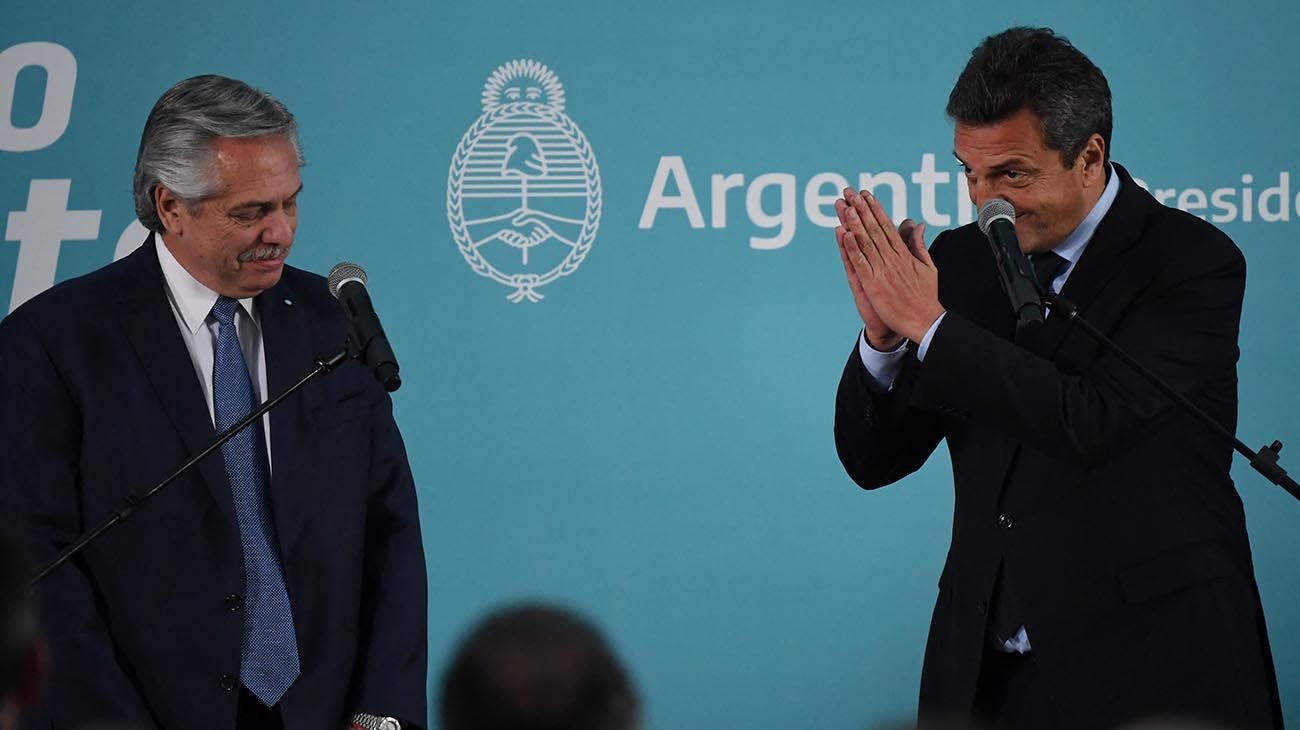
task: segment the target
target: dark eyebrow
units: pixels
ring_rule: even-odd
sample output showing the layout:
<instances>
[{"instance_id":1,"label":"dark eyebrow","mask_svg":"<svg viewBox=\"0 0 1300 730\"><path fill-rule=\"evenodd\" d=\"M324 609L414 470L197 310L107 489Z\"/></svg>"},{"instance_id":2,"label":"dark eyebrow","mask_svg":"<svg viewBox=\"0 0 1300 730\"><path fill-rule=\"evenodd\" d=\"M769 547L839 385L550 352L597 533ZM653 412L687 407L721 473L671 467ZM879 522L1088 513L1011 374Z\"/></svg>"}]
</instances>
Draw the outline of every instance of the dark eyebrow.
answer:
<instances>
[{"instance_id":1,"label":"dark eyebrow","mask_svg":"<svg viewBox=\"0 0 1300 730\"><path fill-rule=\"evenodd\" d=\"M1033 163L1023 158L1015 157L991 167L991 172L1002 172L1011 169L1034 169Z\"/></svg>"},{"instance_id":2,"label":"dark eyebrow","mask_svg":"<svg viewBox=\"0 0 1300 730\"><path fill-rule=\"evenodd\" d=\"M1017 168L1034 169L1033 165L1029 160L1018 157L1013 157L990 168L990 172L996 173ZM957 154L954 149L953 156L965 169L969 167Z\"/></svg>"}]
</instances>

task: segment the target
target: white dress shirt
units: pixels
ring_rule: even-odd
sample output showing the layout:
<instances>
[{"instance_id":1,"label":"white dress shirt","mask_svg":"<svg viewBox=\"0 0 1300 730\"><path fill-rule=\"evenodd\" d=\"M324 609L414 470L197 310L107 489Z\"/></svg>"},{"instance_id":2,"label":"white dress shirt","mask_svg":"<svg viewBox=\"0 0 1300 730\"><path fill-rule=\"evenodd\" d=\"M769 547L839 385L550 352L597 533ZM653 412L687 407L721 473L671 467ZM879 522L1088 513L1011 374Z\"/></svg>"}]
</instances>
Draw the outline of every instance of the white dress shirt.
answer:
<instances>
[{"instance_id":1,"label":"white dress shirt","mask_svg":"<svg viewBox=\"0 0 1300 730\"><path fill-rule=\"evenodd\" d=\"M199 282L176 260L159 234L155 234L156 249L164 278L166 293L205 397L210 416L215 428L215 412L213 396L213 382L214 354L219 325L210 312L220 295ZM267 377L260 321L252 298L238 299L240 306L236 309L235 326L240 344L252 381L255 399L260 402L265 401L267 396ZM264 415L262 420L269 468L271 436L269 413Z\"/></svg>"}]
</instances>

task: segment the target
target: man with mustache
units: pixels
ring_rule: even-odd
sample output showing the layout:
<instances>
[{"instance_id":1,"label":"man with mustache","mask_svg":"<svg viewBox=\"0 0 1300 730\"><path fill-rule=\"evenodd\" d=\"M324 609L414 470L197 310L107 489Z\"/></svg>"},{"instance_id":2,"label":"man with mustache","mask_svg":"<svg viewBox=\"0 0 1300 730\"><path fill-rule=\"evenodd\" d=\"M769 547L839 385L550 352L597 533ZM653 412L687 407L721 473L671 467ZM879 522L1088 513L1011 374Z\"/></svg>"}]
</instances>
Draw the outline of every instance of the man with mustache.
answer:
<instances>
[{"instance_id":1,"label":"man with mustache","mask_svg":"<svg viewBox=\"0 0 1300 730\"><path fill-rule=\"evenodd\" d=\"M349 362L282 403L41 584L37 594L52 657L52 680L45 707L31 718L43 727L275 728L412 727L426 723L426 580L415 489L389 398L365 367ZM0 431L7 452L0 466L0 501L19 512L37 560L47 563L82 532L102 522L129 494L149 487L272 394L282 391L345 341L345 320L321 277L285 265L297 225L302 160L294 116L269 94L227 77L200 76L177 83L160 98L145 124L133 182L137 214L151 233L145 244L127 258L38 295L0 323Z\"/></svg>"}]
</instances>

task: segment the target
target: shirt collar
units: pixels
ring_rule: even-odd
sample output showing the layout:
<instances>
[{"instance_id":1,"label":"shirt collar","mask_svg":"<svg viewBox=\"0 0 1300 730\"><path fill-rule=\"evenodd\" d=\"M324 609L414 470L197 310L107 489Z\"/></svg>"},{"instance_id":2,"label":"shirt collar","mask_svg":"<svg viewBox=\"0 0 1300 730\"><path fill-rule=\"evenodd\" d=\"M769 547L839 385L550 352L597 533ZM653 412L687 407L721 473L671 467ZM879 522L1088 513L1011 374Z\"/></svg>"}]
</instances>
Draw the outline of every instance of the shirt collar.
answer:
<instances>
[{"instance_id":1,"label":"shirt collar","mask_svg":"<svg viewBox=\"0 0 1300 730\"><path fill-rule=\"evenodd\" d=\"M163 240L161 233L154 233L155 243L169 298L192 336L196 334L209 316L219 294L205 286L192 276L175 258ZM260 330L260 324L254 315L253 298L242 298L238 300L248 319Z\"/></svg>"},{"instance_id":2,"label":"shirt collar","mask_svg":"<svg viewBox=\"0 0 1300 730\"><path fill-rule=\"evenodd\" d=\"M1109 178L1101 196L1090 212L1062 243L1053 249L1055 253L1068 261L1071 266L1077 262L1101 221L1107 213L1115 200L1120 186L1119 177L1107 162L1107 170Z\"/></svg>"}]
</instances>

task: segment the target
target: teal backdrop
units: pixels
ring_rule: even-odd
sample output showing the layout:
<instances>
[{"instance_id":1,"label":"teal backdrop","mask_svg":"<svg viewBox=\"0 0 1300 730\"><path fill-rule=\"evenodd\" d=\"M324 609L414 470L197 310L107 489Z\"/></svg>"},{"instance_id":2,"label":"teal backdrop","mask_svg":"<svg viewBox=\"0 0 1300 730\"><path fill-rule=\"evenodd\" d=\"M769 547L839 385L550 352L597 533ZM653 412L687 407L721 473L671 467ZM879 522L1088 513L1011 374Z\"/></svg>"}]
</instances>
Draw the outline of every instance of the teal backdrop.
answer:
<instances>
[{"instance_id":1,"label":"teal backdrop","mask_svg":"<svg viewBox=\"0 0 1300 730\"><path fill-rule=\"evenodd\" d=\"M914 710L925 633L952 519L951 472L944 452L898 486L866 494L843 474L832 445L833 395L859 326L827 222L836 185L865 178L895 209L930 220L932 233L968 219L943 107L954 79L979 39L1012 24L1053 25L1105 70L1115 95L1114 156L1167 201L1214 219L1244 250L1250 272L1241 335L1239 434L1250 444L1300 439L1295 280L1300 268L1300 134L1299 5L1293 2L802 2L284 2L156 3L5 0L0 13L0 313L34 292L104 265L140 242L130 196L133 161L146 114L162 91L181 78L209 72L239 77L280 97L298 117L307 164L293 264L322 273L340 259L363 264L406 379L394 402L417 478L429 571L430 684L433 695L448 651L483 611L524 597L558 601L594 617L626 660L645 701L649 728L858 729L908 718ZM1300 504L1238 462L1235 475L1245 506L1287 717L1300 725ZM1300 441L1282 459L1300 474Z\"/></svg>"}]
</instances>

